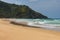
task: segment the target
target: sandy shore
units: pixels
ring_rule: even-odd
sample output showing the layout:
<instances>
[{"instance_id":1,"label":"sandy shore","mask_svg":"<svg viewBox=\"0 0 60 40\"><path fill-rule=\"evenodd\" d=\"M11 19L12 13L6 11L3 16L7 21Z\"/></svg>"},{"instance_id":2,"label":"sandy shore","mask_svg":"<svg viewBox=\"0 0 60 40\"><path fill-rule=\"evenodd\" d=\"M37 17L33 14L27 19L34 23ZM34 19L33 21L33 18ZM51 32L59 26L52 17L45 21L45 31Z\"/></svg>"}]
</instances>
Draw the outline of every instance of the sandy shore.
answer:
<instances>
[{"instance_id":1,"label":"sandy shore","mask_svg":"<svg viewBox=\"0 0 60 40\"><path fill-rule=\"evenodd\" d=\"M0 19L0 40L60 40L60 32L49 30L47 30L39 28L34 28L23 26L10 24L10 22L8 21L6 21L2 19Z\"/></svg>"}]
</instances>

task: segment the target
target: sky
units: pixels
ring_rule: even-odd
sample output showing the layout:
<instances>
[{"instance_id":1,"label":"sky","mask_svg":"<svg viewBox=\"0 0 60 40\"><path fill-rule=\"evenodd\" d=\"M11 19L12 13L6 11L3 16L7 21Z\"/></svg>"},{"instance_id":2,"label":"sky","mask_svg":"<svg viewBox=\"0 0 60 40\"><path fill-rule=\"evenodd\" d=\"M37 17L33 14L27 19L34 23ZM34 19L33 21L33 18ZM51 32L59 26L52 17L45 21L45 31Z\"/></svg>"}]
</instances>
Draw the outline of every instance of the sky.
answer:
<instances>
[{"instance_id":1,"label":"sky","mask_svg":"<svg viewBox=\"0 0 60 40\"><path fill-rule=\"evenodd\" d=\"M34 10L43 14L44 15L49 17L50 18L60 18L60 0L1 0L3 1L14 4L23 5L27 5Z\"/></svg>"}]
</instances>

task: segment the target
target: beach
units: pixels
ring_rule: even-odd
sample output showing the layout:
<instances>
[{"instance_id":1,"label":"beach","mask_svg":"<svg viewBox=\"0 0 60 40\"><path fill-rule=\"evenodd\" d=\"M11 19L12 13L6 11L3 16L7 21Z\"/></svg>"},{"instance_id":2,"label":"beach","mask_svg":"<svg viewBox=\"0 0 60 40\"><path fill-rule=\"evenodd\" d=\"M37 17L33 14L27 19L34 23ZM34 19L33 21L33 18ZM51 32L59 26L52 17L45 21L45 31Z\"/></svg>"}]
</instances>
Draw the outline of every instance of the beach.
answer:
<instances>
[{"instance_id":1,"label":"beach","mask_svg":"<svg viewBox=\"0 0 60 40\"><path fill-rule=\"evenodd\" d=\"M48 30L40 28L34 28L26 26L18 25L11 24L10 21L7 20L7 21L3 19L0 19L0 40L60 40L60 32L52 30Z\"/></svg>"}]
</instances>

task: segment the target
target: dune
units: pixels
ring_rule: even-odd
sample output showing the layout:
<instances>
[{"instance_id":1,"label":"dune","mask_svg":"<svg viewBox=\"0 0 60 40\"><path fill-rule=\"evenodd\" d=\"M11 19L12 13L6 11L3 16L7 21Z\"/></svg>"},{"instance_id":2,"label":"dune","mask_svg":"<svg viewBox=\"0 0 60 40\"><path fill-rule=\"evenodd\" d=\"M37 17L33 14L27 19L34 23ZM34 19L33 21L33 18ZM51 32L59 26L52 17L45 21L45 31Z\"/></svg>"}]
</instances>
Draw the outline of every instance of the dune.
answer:
<instances>
[{"instance_id":1,"label":"dune","mask_svg":"<svg viewBox=\"0 0 60 40\"><path fill-rule=\"evenodd\" d=\"M27 26L17 25L11 24L10 21L6 20L8 21L1 19L0 20L0 40L60 40L60 32L51 30L48 30L40 28L32 28Z\"/></svg>"}]
</instances>

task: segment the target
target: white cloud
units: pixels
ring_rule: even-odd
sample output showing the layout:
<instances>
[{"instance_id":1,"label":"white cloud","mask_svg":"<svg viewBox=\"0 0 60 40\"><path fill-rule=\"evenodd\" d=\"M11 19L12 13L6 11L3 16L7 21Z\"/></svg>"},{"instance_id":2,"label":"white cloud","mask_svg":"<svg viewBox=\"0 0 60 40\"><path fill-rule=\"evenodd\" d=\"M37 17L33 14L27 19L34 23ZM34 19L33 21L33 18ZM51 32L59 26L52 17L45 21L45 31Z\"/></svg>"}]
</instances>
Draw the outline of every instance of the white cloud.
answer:
<instances>
[{"instance_id":1,"label":"white cloud","mask_svg":"<svg viewBox=\"0 0 60 40\"><path fill-rule=\"evenodd\" d=\"M20 4L18 5L23 4L18 0L19 1L16 0L0 0L8 3L16 4Z\"/></svg>"},{"instance_id":2,"label":"white cloud","mask_svg":"<svg viewBox=\"0 0 60 40\"><path fill-rule=\"evenodd\" d=\"M39 0L30 0L28 1L33 2L37 1Z\"/></svg>"}]
</instances>

